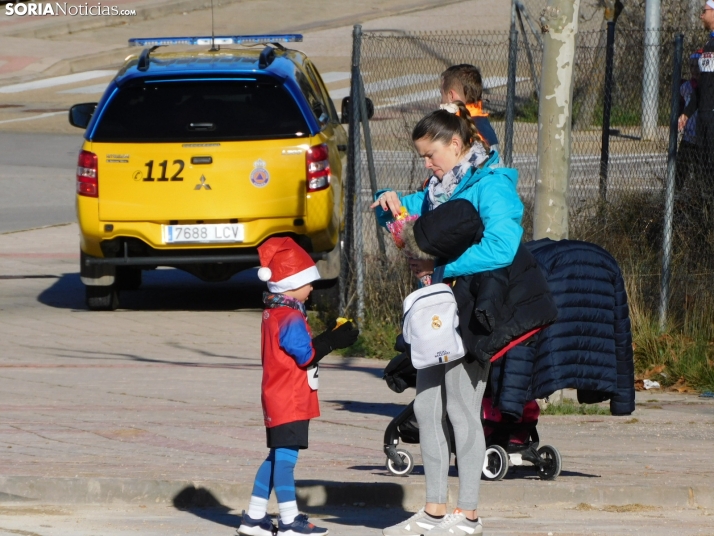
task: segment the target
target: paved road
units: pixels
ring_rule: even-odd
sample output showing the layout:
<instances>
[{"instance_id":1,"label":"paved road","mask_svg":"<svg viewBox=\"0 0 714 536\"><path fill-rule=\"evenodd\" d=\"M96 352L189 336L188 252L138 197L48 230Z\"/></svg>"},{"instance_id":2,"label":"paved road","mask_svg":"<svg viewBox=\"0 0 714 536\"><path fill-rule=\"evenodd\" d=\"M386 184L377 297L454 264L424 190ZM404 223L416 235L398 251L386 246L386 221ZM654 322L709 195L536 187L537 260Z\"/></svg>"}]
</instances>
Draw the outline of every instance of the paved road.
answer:
<instances>
[{"instance_id":1,"label":"paved road","mask_svg":"<svg viewBox=\"0 0 714 536\"><path fill-rule=\"evenodd\" d=\"M74 206L75 174L77 156L82 140L81 135L34 134L24 133L0 132L0 233L76 221Z\"/></svg>"},{"instance_id":2,"label":"paved road","mask_svg":"<svg viewBox=\"0 0 714 536\"><path fill-rule=\"evenodd\" d=\"M0 503L0 534L54 535L193 534L231 534L237 515L247 502L254 473L265 453L259 397L260 287L230 282L210 286L174 270L151 273L143 290L124 293L124 310L96 314L85 310L77 271L76 224L0 235ZM633 417L590 416L542 417L538 427L543 442L557 446L563 457L563 472L556 482L541 482L530 469L512 470L504 481L482 484L482 511L490 534L651 534L714 534L711 445L714 440L714 401L690 396L642 392ZM424 484L417 447L405 445L415 456L417 468L409 478L396 478L385 472L382 442L385 426L414 394L389 392L381 378L382 361L328 357L321 373L321 417L311 425L311 448L302 454L296 473L301 509L322 516L335 534L377 536L381 527L405 516L423 501ZM207 512L196 510L209 496L192 492L196 487L208 490L221 506ZM177 497L195 499L177 502L192 509L182 514L172 506ZM102 503L108 506L89 510L77 504ZM364 502L369 511L342 507ZM456 491L456 477L451 473L450 494Z\"/></svg>"},{"instance_id":3,"label":"paved road","mask_svg":"<svg viewBox=\"0 0 714 536\"><path fill-rule=\"evenodd\" d=\"M127 505L77 506L59 505L20 505L6 503L0 506L0 536L126 536L130 535L153 536L204 535L233 536L241 512L227 508L178 510L172 506L145 504ZM509 507L483 509L485 533L490 536L599 536L632 535L655 536L685 536L694 535L711 536L714 532L711 518L708 513L690 509L661 509L643 506L630 508L590 508L586 505L525 507L516 505ZM334 508L329 511L311 512L311 519L319 525L328 528L332 536L376 536L382 534L379 528L404 519L404 514L396 510L380 508Z\"/></svg>"}]
</instances>

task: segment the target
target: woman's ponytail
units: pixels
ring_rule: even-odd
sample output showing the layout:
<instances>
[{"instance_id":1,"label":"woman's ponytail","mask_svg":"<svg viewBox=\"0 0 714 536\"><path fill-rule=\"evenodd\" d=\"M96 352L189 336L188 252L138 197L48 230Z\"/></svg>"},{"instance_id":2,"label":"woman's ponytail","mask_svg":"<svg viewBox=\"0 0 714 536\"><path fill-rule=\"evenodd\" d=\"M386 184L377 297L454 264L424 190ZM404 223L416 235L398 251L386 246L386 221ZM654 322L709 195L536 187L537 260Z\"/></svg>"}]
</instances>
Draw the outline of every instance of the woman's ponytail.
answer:
<instances>
[{"instance_id":1,"label":"woman's ponytail","mask_svg":"<svg viewBox=\"0 0 714 536\"><path fill-rule=\"evenodd\" d=\"M438 140L446 144L456 135L461 139L465 148L469 148L475 143L481 143L488 152L489 148L478 132L468 110L463 102L459 101L452 102L426 116L419 121L412 132L412 140L416 141L425 138L433 140Z\"/></svg>"}]
</instances>

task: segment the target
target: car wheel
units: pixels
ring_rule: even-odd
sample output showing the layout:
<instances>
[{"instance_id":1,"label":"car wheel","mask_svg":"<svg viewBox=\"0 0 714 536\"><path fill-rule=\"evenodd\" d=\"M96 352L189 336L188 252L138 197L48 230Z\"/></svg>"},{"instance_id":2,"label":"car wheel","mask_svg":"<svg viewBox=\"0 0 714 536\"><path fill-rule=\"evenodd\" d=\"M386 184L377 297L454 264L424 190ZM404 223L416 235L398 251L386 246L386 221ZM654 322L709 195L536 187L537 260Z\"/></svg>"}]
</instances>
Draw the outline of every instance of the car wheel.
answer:
<instances>
[{"instance_id":1,"label":"car wheel","mask_svg":"<svg viewBox=\"0 0 714 536\"><path fill-rule=\"evenodd\" d=\"M117 290L136 290L142 285L142 271L140 268L128 267L116 267L115 285Z\"/></svg>"},{"instance_id":2,"label":"car wheel","mask_svg":"<svg viewBox=\"0 0 714 536\"><path fill-rule=\"evenodd\" d=\"M119 305L119 301L117 289L113 284L108 286L85 286L86 296L86 303L88 308L93 311L109 311L116 310Z\"/></svg>"}]
</instances>

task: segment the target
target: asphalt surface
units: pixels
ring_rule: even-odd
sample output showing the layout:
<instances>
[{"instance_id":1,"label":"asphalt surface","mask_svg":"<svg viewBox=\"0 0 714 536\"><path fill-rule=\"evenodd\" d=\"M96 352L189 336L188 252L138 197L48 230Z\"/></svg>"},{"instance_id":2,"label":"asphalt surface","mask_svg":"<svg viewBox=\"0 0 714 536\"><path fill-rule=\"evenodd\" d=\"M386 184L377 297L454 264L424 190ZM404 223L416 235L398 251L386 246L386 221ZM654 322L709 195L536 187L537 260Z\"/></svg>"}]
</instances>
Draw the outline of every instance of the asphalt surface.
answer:
<instances>
[{"instance_id":1,"label":"asphalt surface","mask_svg":"<svg viewBox=\"0 0 714 536\"><path fill-rule=\"evenodd\" d=\"M75 198L75 171L77 163L77 157L82 141L81 135L0 132L0 193L0 233L76 221L74 206Z\"/></svg>"},{"instance_id":2,"label":"asphalt surface","mask_svg":"<svg viewBox=\"0 0 714 536\"><path fill-rule=\"evenodd\" d=\"M247 505L255 472L266 453L260 403L260 288L249 275L217 285L208 285L178 271L162 270L147 275L143 289L122 294L123 309L109 313L87 312L77 272L76 224L0 235L0 488L7 507L58 507L71 513L48 520L35 510L13 516L0 509L0 528L61 535L72 519L91 527L79 534L119 534L130 527L143 534L199 533L207 527L223 531ZM481 509L491 534L610 534L701 534L714 533L711 447L714 436L714 399L650 391L638 393L636 413L625 418L604 415L542 416L538 426L542 443L554 445L562 454L563 470L557 481L541 481L530 467L512 468L502 482L482 482ZM296 471L300 508L310 514L324 516L338 534L379 534L379 528L405 517L424 502L424 483L418 446L402 445L416 457L415 473L402 479L390 475L384 466L383 435L388 422L412 399L414 393L393 394L381 379L384 361L330 356L321 372L321 417L311 424L311 446L301 454ZM82 508L88 504L108 505L106 517ZM459 485L453 467L449 483L452 500ZM119 512L126 512L126 524L115 525ZM141 505L157 509L144 515ZM198 511L213 504L208 513Z\"/></svg>"}]
</instances>

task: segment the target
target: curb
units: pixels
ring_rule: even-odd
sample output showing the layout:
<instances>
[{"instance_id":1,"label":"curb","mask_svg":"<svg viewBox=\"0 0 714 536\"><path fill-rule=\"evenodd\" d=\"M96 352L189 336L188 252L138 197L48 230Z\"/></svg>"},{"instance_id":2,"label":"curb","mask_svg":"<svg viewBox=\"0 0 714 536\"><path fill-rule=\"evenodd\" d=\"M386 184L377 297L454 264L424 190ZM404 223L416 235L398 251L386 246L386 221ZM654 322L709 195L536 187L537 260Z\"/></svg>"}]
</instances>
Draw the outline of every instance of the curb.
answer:
<instances>
[{"instance_id":1,"label":"curb","mask_svg":"<svg viewBox=\"0 0 714 536\"><path fill-rule=\"evenodd\" d=\"M118 49L62 60L50 66L41 73L43 77L50 77L78 73L91 70L113 68L118 70L129 55L141 53L141 49L137 47L123 47Z\"/></svg>"},{"instance_id":2,"label":"curb","mask_svg":"<svg viewBox=\"0 0 714 536\"><path fill-rule=\"evenodd\" d=\"M0 478L0 502L34 502L88 504L117 503L171 503L180 508L230 505L236 507L249 503L253 483L233 483L221 481L178 481L111 478L77 478L8 476ZM714 508L714 489L683 486L585 486L535 480L510 480L498 482L483 482L481 488L481 504L486 507L504 505L530 506L562 503L578 504L583 503L595 506L638 504L663 507L691 507ZM304 480L297 482L297 498L301 508L308 511L328 507L401 507L412 512L423 506L425 491L423 479L413 479L413 483L401 483L396 478L394 482L363 483ZM449 496L453 503L458 493L457 482L449 485ZM276 508L275 498L271 497L271 507Z\"/></svg>"}]
</instances>

